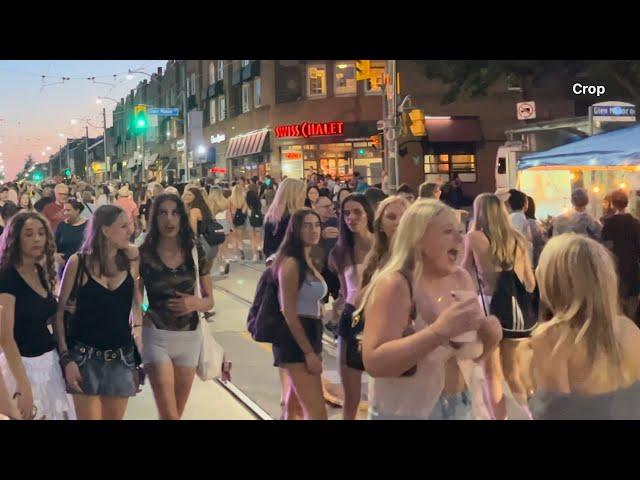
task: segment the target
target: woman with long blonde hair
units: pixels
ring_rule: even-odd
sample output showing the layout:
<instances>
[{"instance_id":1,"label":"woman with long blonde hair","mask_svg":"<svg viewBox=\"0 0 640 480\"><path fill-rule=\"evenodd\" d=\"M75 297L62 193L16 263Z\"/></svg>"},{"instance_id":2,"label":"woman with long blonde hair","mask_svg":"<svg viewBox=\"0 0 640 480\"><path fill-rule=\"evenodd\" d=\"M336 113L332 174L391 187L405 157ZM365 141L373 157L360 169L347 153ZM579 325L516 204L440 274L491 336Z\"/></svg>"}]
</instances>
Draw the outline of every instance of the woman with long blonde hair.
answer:
<instances>
[{"instance_id":1,"label":"woman with long blonde hair","mask_svg":"<svg viewBox=\"0 0 640 480\"><path fill-rule=\"evenodd\" d=\"M212 185L208 197L208 202L213 216L218 223L223 227L225 236L228 236L230 232L231 218L229 210L229 200L225 198L221 187L217 185ZM217 258L220 262L220 275L228 275L230 271L230 264L228 256L228 252L227 239L221 244Z\"/></svg>"},{"instance_id":2,"label":"woman with long blonde hair","mask_svg":"<svg viewBox=\"0 0 640 480\"><path fill-rule=\"evenodd\" d=\"M287 178L282 181L277 190L273 201L266 213L264 219L265 225L263 250L265 257L269 257L276 252L283 240L290 217L298 210L304 206L306 195L306 189L303 181L291 178Z\"/></svg>"},{"instance_id":3,"label":"woman with long blonde hair","mask_svg":"<svg viewBox=\"0 0 640 480\"><path fill-rule=\"evenodd\" d=\"M365 318L362 345L364 365L371 378L369 391L370 417L374 419L469 419L471 415L471 400L466 381L460 369L460 361L473 359L479 362L494 349L501 337L501 330L496 317L485 317L475 296L472 280L468 273L457 265L458 256L463 252L461 229L454 212L451 208L436 200L418 200L405 211L394 237L389 260L383 268L376 271L364 293L361 305L353 318Z\"/></svg>"},{"instance_id":4,"label":"woman with long blonde hair","mask_svg":"<svg viewBox=\"0 0 640 480\"><path fill-rule=\"evenodd\" d=\"M640 330L631 320L622 314L618 302L618 283L614 260L609 251L599 243L582 235L564 234L550 240L541 255L536 275L540 286L541 300L549 311L551 319L538 327L533 334L532 345L533 352L532 369L537 391L530 403L536 419L640 419L640 350L636 347L640 342Z\"/></svg>"},{"instance_id":5,"label":"woman with long blonde hair","mask_svg":"<svg viewBox=\"0 0 640 480\"><path fill-rule=\"evenodd\" d=\"M465 242L465 258L463 264L478 286L486 309L489 311L492 298L496 292L501 277L504 273L513 272L529 294L535 290L535 279L527 250L527 241L511 224L504 204L496 195L485 193L478 196L474 202L474 213ZM526 376L522 356L526 350L527 342L535 323L517 331L508 327L507 319L497 315L503 326L505 339L487 362L486 366L495 418L506 419L506 406L502 381L506 380L516 401L526 410L527 398L527 384L531 382Z\"/></svg>"},{"instance_id":6,"label":"woman with long blonde hair","mask_svg":"<svg viewBox=\"0 0 640 480\"><path fill-rule=\"evenodd\" d=\"M243 241L243 236L247 219L248 206L246 202L246 192L244 186L239 183L233 187L229 201L229 212L232 218L233 226L230 231L232 249L233 248L237 249L240 260L245 260Z\"/></svg>"}]
</instances>

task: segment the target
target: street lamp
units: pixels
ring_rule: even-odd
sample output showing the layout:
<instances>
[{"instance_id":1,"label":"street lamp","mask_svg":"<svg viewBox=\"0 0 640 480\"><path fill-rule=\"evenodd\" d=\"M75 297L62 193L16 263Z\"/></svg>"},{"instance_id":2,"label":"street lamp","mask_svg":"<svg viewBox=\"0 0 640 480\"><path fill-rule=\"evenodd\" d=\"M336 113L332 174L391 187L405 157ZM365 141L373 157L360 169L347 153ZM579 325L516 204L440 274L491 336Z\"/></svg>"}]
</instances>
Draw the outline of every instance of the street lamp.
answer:
<instances>
[{"instance_id":1,"label":"street lamp","mask_svg":"<svg viewBox=\"0 0 640 480\"><path fill-rule=\"evenodd\" d=\"M104 96L98 96L96 100L96 104L101 105L103 102L103 100L109 100L117 104L121 103L117 100L113 98Z\"/></svg>"}]
</instances>

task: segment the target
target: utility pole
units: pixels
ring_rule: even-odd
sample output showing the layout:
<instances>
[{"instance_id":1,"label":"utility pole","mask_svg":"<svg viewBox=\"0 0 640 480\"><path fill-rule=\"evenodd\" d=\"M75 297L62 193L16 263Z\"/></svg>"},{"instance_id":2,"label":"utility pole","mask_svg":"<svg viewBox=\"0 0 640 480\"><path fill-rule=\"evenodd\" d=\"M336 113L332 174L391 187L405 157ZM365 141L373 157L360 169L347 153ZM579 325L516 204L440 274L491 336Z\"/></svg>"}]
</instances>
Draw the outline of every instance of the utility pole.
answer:
<instances>
[{"instance_id":1,"label":"utility pole","mask_svg":"<svg viewBox=\"0 0 640 480\"><path fill-rule=\"evenodd\" d=\"M86 135L85 142L85 163L84 161L85 167L85 180L89 180L88 156L88 143L89 137L88 130L88 126L85 126Z\"/></svg>"},{"instance_id":2,"label":"utility pole","mask_svg":"<svg viewBox=\"0 0 640 480\"><path fill-rule=\"evenodd\" d=\"M69 138L67 135L66 140L66 160L67 168L71 170L70 159L69 142Z\"/></svg>"},{"instance_id":3,"label":"utility pole","mask_svg":"<svg viewBox=\"0 0 640 480\"><path fill-rule=\"evenodd\" d=\"M103 143L104 159L105 167L107 171L106 179L109 181L111 180L111 174L110 161L108 160L107 153L108 152L107 147L107 133L106 114L106 110L104 107L102 112L103 116Z\"/></svg>"},{"instance_id":4,"label":"utility pole","mask_svg":"<svg viewBox=\"0 0 640 480\"><path fill-rule=\"evenodd\" d=\"M183 118L184 140L185 169L185 181L188 183L190 179L189 156L189 136L188 113L188 98L187 94L188 90L187 61L183 59L183 74L184 78L183 87Z\"/></svg>"},{"instance_id":5,"label":"utility pole","mask_svg":"<svg viewBox=\"0 0 640 480\"><path fill-rule=\"evenodd\" d=\"M385 165L390 178L390 188L393 193L397 192L399 185L399 175L397 129L397 69L396 60L388 60L387 67L389 81L384 84L383 98L384 142Z\"/></svg>"}]
</instances>

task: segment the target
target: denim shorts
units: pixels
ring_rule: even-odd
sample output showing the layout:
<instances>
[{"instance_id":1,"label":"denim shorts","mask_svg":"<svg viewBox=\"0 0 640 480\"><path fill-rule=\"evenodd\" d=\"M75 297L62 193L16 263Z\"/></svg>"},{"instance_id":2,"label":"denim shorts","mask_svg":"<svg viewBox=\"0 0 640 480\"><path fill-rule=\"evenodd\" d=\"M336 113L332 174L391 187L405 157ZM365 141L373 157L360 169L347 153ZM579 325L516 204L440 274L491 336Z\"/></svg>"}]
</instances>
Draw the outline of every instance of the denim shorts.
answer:
<instances>
[{"instance_id":1,"label":"denim shorts","mask_svg":"<svg viewBox=\"0 0 640 480\"><path fill-rule=\"evenodd\" d=\"M135 367L134 352L133 347L126 347L105 352L76 341L70 351L71 356L79 368L82 379L80 384L83 394L90 395L121 397L132 397L136 395L137 387L137 375ZM68 393L76 393L69 390Z\"/></svg>"}]
</instances>

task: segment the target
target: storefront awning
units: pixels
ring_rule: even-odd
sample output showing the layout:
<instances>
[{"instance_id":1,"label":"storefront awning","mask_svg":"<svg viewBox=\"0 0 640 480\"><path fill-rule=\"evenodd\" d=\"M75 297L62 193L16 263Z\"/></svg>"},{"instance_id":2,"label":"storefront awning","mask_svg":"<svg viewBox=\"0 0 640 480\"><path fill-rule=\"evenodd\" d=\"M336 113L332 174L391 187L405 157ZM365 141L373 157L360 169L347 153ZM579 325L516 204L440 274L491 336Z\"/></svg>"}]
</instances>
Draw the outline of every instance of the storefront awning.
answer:
<instances>
[{"instance_id":1,"label":"storefront awning","mask_svg":"<svg viewBox=\"0 0 640 480\"><path fill-rule=\"evenodd\" d=\"M475 117L444 117L430 118L425 118L426 133L429 143L448 142L454 142L458 143L471 142L479 142L483 141L483 136L479 118Z\"/></svg>"},{"instance_id":2,"label":"storefront awning","mask_svg":"<svg viewBox=\"0 0 640 480\"><path fill-rule=\"evenodd\" d=\"M546 151L536 152L523 156L518 165L518 170L540 167L558 167L562 168L581 167L626 167L640 165L640 125L635 125L610 132L592 136L586 139L556 147Z\"/></svg>"},{"instance_id":3,"label":"storefront awning","mask_svg":"<svg viewBox=\"0 0 640 480\"><path fill-rule=\"evenodd\" d=\"M233 137L229 140L226 156L228 158L240 157L250 155L261 153L263 149L268 133L268 129L264 129L246 134Z\"/></svg>"}]
</instances>

